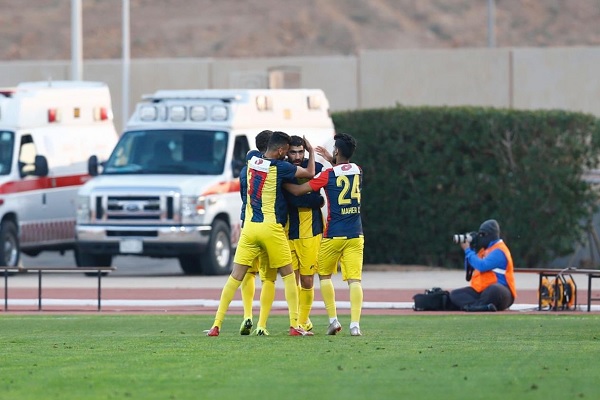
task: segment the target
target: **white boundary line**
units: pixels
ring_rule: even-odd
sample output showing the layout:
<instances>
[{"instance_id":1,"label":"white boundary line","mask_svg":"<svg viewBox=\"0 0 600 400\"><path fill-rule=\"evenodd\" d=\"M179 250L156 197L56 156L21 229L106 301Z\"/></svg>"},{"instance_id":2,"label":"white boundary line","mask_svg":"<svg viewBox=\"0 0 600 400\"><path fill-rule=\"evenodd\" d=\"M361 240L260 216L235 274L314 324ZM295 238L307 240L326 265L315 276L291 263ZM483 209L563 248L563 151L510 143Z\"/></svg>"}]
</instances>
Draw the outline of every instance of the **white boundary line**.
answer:
<instances>
[{"instance_id":1,"label":"white boundary line","mask_svg":"<svg viewBox=\"0 0 600 400\"><path fill-rule=\"evenodd\" d=\"M187 306L200 307L218 307L220 301L211 299L189 299L167 300L121 300L117 299L111 300L101 300L101 307L183 307ZM47 306L98 306L98 299L46 299L42 298L42 307ZM414 302L363 302L363 309L412 309ZM8 299L9 312L11 306L37 306L39 301L36 297L36 299ZM513 304L509 309L513 311L533 311L537 309L538 304ZM276 301L272 304L274 309L287 309L287 302L283 301ZM346 301L337 301L336 305L338 309L350 309L350 302ZM316 301L312 304L314 309L325 309L323 301ZM242 301L236 300L231 302L230 307L243 307ZM600 311L600 305L591 305L591 311ZM579 304L578 307L579 311L587 311L587 306ZM253 307L260 307L260 303L254 300Z\"/></svg>"}]
</instances>

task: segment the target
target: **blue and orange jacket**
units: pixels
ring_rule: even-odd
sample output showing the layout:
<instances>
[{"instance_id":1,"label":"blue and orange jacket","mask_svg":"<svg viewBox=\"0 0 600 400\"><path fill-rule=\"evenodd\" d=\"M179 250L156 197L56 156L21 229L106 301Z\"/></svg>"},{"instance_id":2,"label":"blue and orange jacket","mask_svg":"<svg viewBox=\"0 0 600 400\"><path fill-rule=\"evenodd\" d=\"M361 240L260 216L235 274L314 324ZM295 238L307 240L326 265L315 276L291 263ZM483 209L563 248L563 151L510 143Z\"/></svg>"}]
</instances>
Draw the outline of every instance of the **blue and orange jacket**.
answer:
<instances>
[{"instance_id":1,"label":"blue and orange jacket","mask_svg":"<svg viewBox=\"0 0 600 400\"><path fill-rule=\"evenodd\" d=\"M500 239L493 243L486 249L481 249L477 254L471 249L465 250L465 260L475 269L470 282L470 286L476 291L480 293L488 287L494 284L499 283L508 287L514 299L517 297L514 275L514 267L511 254L505 243Z\"/></svg>"}]
</instances>

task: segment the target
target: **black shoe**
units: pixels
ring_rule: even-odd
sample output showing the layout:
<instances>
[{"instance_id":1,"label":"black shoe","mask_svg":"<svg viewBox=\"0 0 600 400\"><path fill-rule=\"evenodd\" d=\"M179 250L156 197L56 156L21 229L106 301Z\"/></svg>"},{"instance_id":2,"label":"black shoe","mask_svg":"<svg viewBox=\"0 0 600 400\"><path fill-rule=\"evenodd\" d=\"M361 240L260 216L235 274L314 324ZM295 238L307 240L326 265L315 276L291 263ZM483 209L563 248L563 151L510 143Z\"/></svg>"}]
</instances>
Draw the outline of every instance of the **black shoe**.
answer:
<instances>
[{"instance_id":1,"label":"black shoe","mask_svg":"<svg viewBox=\"0 0 600 400\"><path fill-rule=\"evenodd\" d=\"M463 308L464 311L469 312L496 312L497 310L496 306L494 304L490 303L491 304L483 305L468 305Z\"/></svg>"}]
</instances>

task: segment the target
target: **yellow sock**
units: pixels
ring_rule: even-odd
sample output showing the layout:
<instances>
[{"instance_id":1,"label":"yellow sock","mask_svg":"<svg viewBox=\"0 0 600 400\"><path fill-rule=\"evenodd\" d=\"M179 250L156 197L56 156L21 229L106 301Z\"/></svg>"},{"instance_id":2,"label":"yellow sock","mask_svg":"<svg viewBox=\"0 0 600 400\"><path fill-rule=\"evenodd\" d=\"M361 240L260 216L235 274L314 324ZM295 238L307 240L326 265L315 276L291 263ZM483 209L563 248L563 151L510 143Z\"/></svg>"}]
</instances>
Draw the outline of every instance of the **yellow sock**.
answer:
<instances>
[{"instance_id":1,"label":"yellow sock","mask_svg":"<svg viewBox=\"0 0 600 400\"><path fill-rule=\"evenodd\" d=\"M220 299L219 305L216 313L215 320L213 326L217 326L220 329L226 313L230 304L234 297L237 290L241 286L241 281L235 279L230 275L226 283L223 288Z\"/></svg>"},{"instance_id":2,"label":"yellow sock","mask_svg":"<svg viewBox=\"0 0 600 400\"><path fill-rule=\"evenodd\" d=\"M267 322L275 297L275 282L266 280L262 282L262 286L260 296L260 307L259 318L258 322L257 327L263 328L267 328Z\"/></svg>"},{"instance_id":3,"label":"yellow sock","mask_svg":"<svg viewBox=\"0 0 600 400\"><path fill-rule=\"evenodd\" d=\"M331 279L320 280L320 288L323 299L327 313L330 319L337 317L337 313L335 301L335 292L333 283Z\"/></svg>"},{"instance_id":4,"label":"yellow sock","mask_svg":"<svg viewBox=\"0 0 600 400\"><path fill-rule=\"evenodd\" d=\"M299 317L298 319L300 324L304 324L307 322L312 306L314 299L314 288L306 289L301 287L299 294Z\"/></svg>"},{"instance_id":5,"label":"yellow sock","mask_svg":"<svg viewBox=\"0 0 600 400\"><path fill-rule=\"evenodd\" d=\"M363 292L361 282L353 282L349 284L350 299L351 311L351 322L359 324L360 320L363 301Z\"/></svg>"},{"instance_id":6,"label":"yellow sock","mask_svg":"<svg viewBox=\"0 0 600 400\"><path fill-rule=\"evenodd\" d=\"M289 311L290 327L298 328L298 295L297 286L294 273L292 273L283 277L282 277L284 284L285 296Z\"/></svg>"},{"instance_id":7,"label":"yellow sock","mask_svg":"<svg viewBox=\"0 0 600 400\"><path fill-rule=\"evenodd\" d=\"M241 284L241 294L244 312L244 320L248 319L252 319L253 315L253 303L255 292L255 287L256 275L253 273L246 273L243 280Z\"/></svg>"}]
</instances>

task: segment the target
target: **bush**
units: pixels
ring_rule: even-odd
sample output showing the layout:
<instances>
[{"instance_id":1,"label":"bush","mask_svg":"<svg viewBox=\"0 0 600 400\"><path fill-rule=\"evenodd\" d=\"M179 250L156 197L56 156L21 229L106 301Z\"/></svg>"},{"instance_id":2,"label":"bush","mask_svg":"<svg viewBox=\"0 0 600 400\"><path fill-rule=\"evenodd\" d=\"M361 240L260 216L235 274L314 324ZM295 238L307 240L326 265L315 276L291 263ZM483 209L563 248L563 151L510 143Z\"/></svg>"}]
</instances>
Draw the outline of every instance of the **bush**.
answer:
<instances>
[{"instance_id":1,"label":"bush","mask_svg":"<svg viewBox=\"0 0 600 400\"><path fill-rule=\"evenodd\" d=\"M598 151L600 144L600 125L593 115L561 111L525 111L472 107L399 107L333 113L336 132L348 132L357 138L358 147L353 160L364 170L362 205L361 209L365 234L365 262L462 266L462 250L450 241L453 234L476 230L482 221L492 218L499 220L503 238L510 247L516 267L532 267L572 252L573 245L580 239L585 228L580 221L588 219L595 210L597 197L592 187L581 179L583 171L598 166Z\"/></svg>"}]
</instances>

